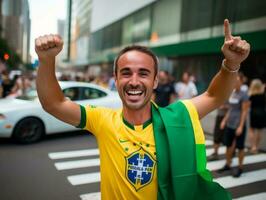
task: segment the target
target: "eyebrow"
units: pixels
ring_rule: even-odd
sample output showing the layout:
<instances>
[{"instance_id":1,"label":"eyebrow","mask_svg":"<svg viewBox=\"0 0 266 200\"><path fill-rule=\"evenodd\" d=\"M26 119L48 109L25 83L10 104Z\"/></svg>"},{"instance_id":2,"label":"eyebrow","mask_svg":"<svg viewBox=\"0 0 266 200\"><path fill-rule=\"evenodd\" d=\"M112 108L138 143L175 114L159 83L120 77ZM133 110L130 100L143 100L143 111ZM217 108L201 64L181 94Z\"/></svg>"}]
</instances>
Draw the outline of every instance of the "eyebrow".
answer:
<instances>
[{"instance_id":1,"label":"eyebrow","mask_svg":"<svg viewBox=\"0 0 266 200\"><path fill-rule=\"evenodd\" d=\"M152 72L148 69L144 68L140 68L139 71L144 72L146 72L150 73ZM129 67L127 67L120 69L119 72L127 71L131 71Z\"/></svg>"},{"instance_id":2,"label":"eyebrow","mask_svg":"<svg viewBox=\"0 0 266 200\"><path fill-rule=\"evenodd\" d=\"M151 73L151 71L145 68L142 68L138 71L145 72Z\"/></svg>"}]
</instances>

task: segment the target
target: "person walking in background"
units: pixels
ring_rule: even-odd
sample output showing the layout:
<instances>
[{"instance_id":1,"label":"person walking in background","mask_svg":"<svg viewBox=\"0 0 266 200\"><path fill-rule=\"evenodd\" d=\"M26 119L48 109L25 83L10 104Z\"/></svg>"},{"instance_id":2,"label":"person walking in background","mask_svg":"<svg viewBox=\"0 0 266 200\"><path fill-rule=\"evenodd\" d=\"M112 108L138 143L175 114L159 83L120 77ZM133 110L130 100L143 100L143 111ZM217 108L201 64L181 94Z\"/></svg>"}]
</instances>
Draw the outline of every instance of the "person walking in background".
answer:
<instances>
[{"instance_id":1,"label":"person walking in background","mask_svg":"<svg viewBox=\"0 0 266 200\"><path fill-rule=\"evenodd\" d=\"M10 94L11 92L11 90L13 86L12 81L9 77L9 72L6 70L2 72L2 90L3 88L2 97L4 98Z\"/></svg>"},{"instance_id":2,"label":"person walking in background","mask_svg":"<svg viewBox=\"0 0 266 200\"><path fill-rule=\"evenodd\" d=\"M258 152L259 144L261 140L262 133L262 129L266 127L266 104L264 90L265 92L265 87L261 80L259 79L253 79L251 83L249 91L249 99L251 103L250 110L250 123L249 136L251 148L251 153L256 153Z\"/></svg>"},{"instance_id":3,"label":"person walking in background","mask_svg":"<svg viewBox=\"0 0 266 200\"><path fill-rule=\"evenodd\" d=\"M32 87L31 80L30 82L29 78L24 74L21 75L16 77L15 79L14 86L12 88L11 93L7 96L10 97L15 97L23 95L25 95Z\"/></svg>"},{"instance_id":4,"label":"person walking in background","mask_svg":"<svg viewBox=\"0 0 266 200\"><path fill-rule=\"evenodd\" d=\"M220 125L228 109L228 104L226 103L222 105L218 108L217 115L215 120L214 137L213 139L214 143L213 147L214 149L214 153L210 156L208 160L211 161L218 160L219 158L218 154L219 148L221 143L223 143L224 133L224 129L221 129Z\"/></svg>"},{"instance_id":5,"label":"person walking in background","mask_svg":"<svg viewBox=\"0 0 266 200\"><path fill-rule=\"evenodd\" d=\"M191 81L190 76L188 72L184 72L182 75L181 81L177 83L176 83L175 87L175 91L178 96L178 99L189 99L197 95L198 93L197 89L193 81Z\"/></svg>"},{"instance_id":6,"label":"person walking in background","mask_svg":"<svg viewBox=\"0 0 266 200\"><path fill-rule=\"evenodd\" d=\"M241 72L239 72L239 76L242 83L241 88L240 87L241 91L246 92L248 92L249 89L248 84L248 78Z\"/></svg>"},{"instance_id":7,"label":"person walking in background","mask_svg":"<svg viewBox=\"0 0 266 200\"><path fill-rule=\"evenodd\" d=\"M115 84L115 77L113 76L109 79L108 84L108 88L113 91L116 91L117 90Z\"/></svg>"},{"instance_id":8,"label":"person walking in background","mask_svg":"<svg viewBox=\"0 0 266 200\"><path fill-rule=\"evenodd\" d=\"M244 147L246 131L246 120L250 103L249 102L248 94L242 91L241 88L242 82L239 76L238 77L235 89L231 95L229 99L229 108L226 114L221 123L221 130L225 129L224 136L224 143L227 147L226 152L226 163L223 168L219 169L218 172L221 173L227 171L231 169L231 163L233 155L236 147L238 150L238 168L233 174L234 177L240 177L243 171L244 151Z\"/></svg>"},{"instance_id":9,"label":"person walking in background","mask_svg":"<svg viewBox=\"0 0 266 200\"><path fill-rule=\"evenodd\" d=\"M154 97L153 97L156 104L162 107L164 107L175 101L176 97L176 95L174 87L170 81L169 79L169 75L167 71L163 71L163 70L159 72L159 81L158 86L154 91Z\"/></svg>"}]
</instances>

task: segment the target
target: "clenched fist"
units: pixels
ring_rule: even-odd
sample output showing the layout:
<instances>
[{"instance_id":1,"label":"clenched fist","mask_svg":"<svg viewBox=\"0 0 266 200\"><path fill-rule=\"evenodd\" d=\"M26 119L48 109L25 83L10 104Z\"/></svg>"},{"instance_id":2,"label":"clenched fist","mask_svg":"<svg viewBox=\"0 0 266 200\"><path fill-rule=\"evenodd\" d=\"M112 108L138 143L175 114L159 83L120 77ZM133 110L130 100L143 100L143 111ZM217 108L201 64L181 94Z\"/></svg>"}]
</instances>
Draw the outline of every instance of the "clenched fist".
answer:
<instances>
[{"instance_id":1,"label":"clenched fist","mask_svg":"<svg viewBox=\"0 0 266 200\"><path fill-rule=\"evenodd\" d=\"M63 46L63 42L60 36L59 35L49 34L51 35L47 35L41 36L35 39L35 50L40 60L45 59L54 59L56 55L58 55L61 50L62 50Z\"/></svg>"},{"instance_id":2,"label":"clenched fist","mask_svg":"<svg viewBox=\"0 0 266 200\"><path fill-rule=\"evenodd\" d=\"M222 51L225 57L226 65L230 70L235 70L239 67L241 62L242 62L248 57L250 50L250 45L246 40L242 40L241 37L232 36L231 33L229 21L226 18L224 21L224 33L225 39L224 43L222 47Z\"/></svg>"}]
</instances>

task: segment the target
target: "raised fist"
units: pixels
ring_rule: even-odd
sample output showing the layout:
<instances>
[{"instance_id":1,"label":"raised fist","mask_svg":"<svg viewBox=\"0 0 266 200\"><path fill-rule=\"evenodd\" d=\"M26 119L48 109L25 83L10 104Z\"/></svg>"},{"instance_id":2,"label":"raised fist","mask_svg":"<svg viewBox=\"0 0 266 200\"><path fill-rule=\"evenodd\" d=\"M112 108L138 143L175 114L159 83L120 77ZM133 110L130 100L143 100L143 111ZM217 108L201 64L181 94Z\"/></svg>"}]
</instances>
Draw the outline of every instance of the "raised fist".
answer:
<instances>
[{"instance_id":1,"label":"raised fist","mask_svg":"<svg viewBox=\"0 0 266 200\"><path fill-rule=\"evenodd\" d=\"M41 59L52 59L56 57L62 49L63 47L63 41L59 35L49 34L51 35L47 35L41 36L35 39L35 50L40 60Z\"/></svg>"}]
</instances>

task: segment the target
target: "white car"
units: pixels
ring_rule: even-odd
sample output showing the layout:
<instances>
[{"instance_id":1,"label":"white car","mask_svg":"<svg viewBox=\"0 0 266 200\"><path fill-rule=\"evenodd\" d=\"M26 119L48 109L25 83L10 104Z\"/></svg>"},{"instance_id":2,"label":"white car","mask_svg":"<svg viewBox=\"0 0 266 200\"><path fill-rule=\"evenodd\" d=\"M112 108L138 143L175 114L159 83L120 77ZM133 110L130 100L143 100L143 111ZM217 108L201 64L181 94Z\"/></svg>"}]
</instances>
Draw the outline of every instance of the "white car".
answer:
<instances>
[{"instance_id":1,"label":"white car","mask_svg":"<svg viewBox=\"0 0 266 200\"><path fill-rule=\"evenodd\" d=\"M6 98L0 100L0 137L5 138L14 138L17 142L24 143L31 143L40 140L44 134L48 134L78 130L78 129L55 118L51 115L44 111L38 99L36 90L31 90L25 96L21 96L14 98ZM117 92L108 90L94 84L79 82L59 82L61 88L65 96L70 99L81 105L91 105L108 107L113 108L120 108L122 105L121 101Z\"/></svg>"}]
</instances>

